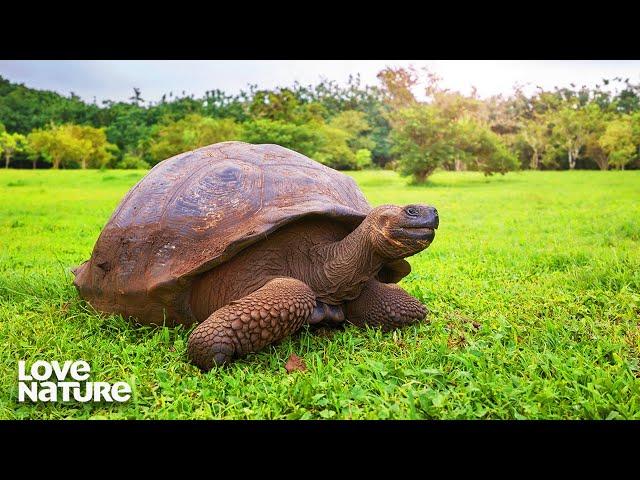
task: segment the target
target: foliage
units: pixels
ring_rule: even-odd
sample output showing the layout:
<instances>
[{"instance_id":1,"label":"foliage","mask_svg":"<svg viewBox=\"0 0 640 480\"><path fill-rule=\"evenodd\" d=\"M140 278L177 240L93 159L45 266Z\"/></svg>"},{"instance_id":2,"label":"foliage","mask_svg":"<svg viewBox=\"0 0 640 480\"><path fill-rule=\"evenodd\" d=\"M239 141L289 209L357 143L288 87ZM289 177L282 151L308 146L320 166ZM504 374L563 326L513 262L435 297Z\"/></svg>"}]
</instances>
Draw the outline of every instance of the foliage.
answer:
<instances>
[{"instance_id":1,"label":"foliage","mask_svg":"<svg viewBox=\"0 0 640 480\"><path fill-rule=\"evenodd\" d=\"M294 92L289 89L279 89L274 91L259 90L255 93L249 106L249 111L252 117L258 119L266 119L283 122L298 123L300 115L301 105L299 100Z\"/></svg>"},{"instance_id":2,"label":"foliage","mask_svg":"<svg viewBox=\"0 0 640 480\"><path fill-rule=\"evenodd\" d=\"M121 169L148 169L150 165L141 158L141 157L130 154L125 154L121 161L116 163L115 167Z\"/></svg>"},{"instance_id":3,"label":"foliage","mask_svg":"<svg viewBox=\"0 0 640 480\"><path fill-rule=\"evenodd\" d=\"M411 67L407 69L387 67L377 74L377 77L381 83L385 102L394 110L410 107L417 103L413 90L419 81L418 73Z\"/></svg>"},{"instance_id":4,"label":"foliage","mask_svg":"<svg viewBox=\"0 0 640 480\"><path fill-rule=\"evenodd\" d=\"M372 150L375 146L374 140L370 138L371 127L366 120L366 113L353 110L346 110L333 117L330 122L330 126L341 130L345 132L349 135L348 144L349 148L355 151L362 149Z\"/></svg>"},{"instance_id":5,"label":"foliage","mask_svg":"<svg viewBox=\"0 0 640 480\"><path fill-rule=\"evenodd\" d=\"M478 170L488 175L498 172L503 173L518 168L517 159L508 149L504 141L487 126L469 116L453 120L451 115L433 105L417 104L415 106L398 110L392 120L392 138L394 146L392 151L397 154L399 170L402 174L412 175L417 182L421 183L438 168L455 160L463 162L469 170Z\"/></svg>"},{"instance_id":6,"label":"foliage","mask_svg":"<svg viewBox=\"0 0 640 480\"><path fill-rule=\"evenodd\" d=\"M633 140L633 131L630 119L627 115L623 117L616 119L608 123L605 131L599 141L600 146L609 159L609 163L621 169L628 163L636 153L637 147Z\"/></svg>"},{"instance_id":7,"label":"foliage","mask_svg":"<svg viewBox=\"0 0 640 480\"><path fill-rule=\"evenodd\" d=\"M610 160L629 168L637 168L640 145L640 84L616 77L592 88L571 86L525 94L517 84L511 94L480 99L473 89L468 95L443 88L439 77L431 71L392 67L378 73L379 86L363 85L359 76L350 76L346 85L323 79L318 84L260 89L253 84L234 95L213 88L198 98L185 92L169 92L156 102L148 101L140 88L134 88L127 102L104 101L100 104L84 102L71 91L68 96L32 89L0 77L0 123L4 123L7 133L24 135L56 125L75 125L105 130L110 158L74 160L69 145L63 166L121 166L125 155L136 157L151 165L171 155L215 141L240 138L281 144L339 169L361 168L356 156L359 150L370 150L372 165L390 168L402 164L406 174L410 162L419 170L414 176L424 180L433 170L428 163L444 169L480 169L488 172L509 170L515 157L522 168L543 169L608 168ZM465 143L454 140L460 123L468 120L490 130L500 138L486 133L476 139L495 146L494 154L481 158L470 151L447 153L452 145ZM436 126L415 127L420 143L410 148L407 126L403 119L412 108L432 107ZM616 154L606 140L608 154L603 150L601 139L609 123L619 121L610 127L608 137L620 136L622 123L629 121L634 154L628 144ZM19 168L47 161L47 152L34 152L28 145L9 154L11 166ZM429 158L419 158L422 150L429 152ZM436 136L430 142L424 139L425 134Z\"/></svg>"},{"instance_id":8,"label":"foliage","mask_svg":"<svg viewBox=\"0 0 640 480\"><path fill-rule=\"evenodd\" d=\"M356 169L356 154L348 144L355 136L348 131L320 121L312 121L300 124L290 123L279 120L260 119L243 124L243 140L250 143L258 143L275 144L295 150L333 168L344 169Z\"/></svg>"},{"instance_id":9,"label":"foliage","mask_svg":"<svg viewBox=\"0 0 640 480\"><path fill-rule=\"evenodd\" d=\"M318 131L316 124L300 124L289 123L279 120L259 119L244 123L242 137L244 141L251 143L256 143L277 144L297 151L308 156L312 156L320 147L322 143L322 139Z\"/></svg>"},{"instance_id":10,"label":"foliage","mask_svg":"<svg viewBox=\"0 0 640 480\"><path fill-rule=\"evenodd\" d=\"M485 125L469 117L465 117L457 121L454 129L455 137L453 141L457 151L455 155L468 165L469 170L476 170L481 171L487 176L497 173L503 174L518 168L518 162L516 157L507 147L501 137Z\"/></svg>"},{"instance_id":11,"label":"foliage","mask_svg":"<svg viewBox=\"0 0 640 480\"><path fill-rule=\"evenodd\" d=\"M609 154L606 150L602 148L602 138L606 131L609 121L610 114L604 114L598 106L594 105L590 105L586 111L585 125L588 129L588 133L586 137L585 146L585 155L589 156L598 166L602 170L607 170L609 165Z\"/></svg>"},{"instance_id":12,"label":"foliage","mask_svg":"<svg viewBox=\"0 0 640 480\"><path fill-rule=\"evenodd\" d=\"M71 136L81 142L83 146L82 152L80 158L80 164L81 168L99 168L107 165L117 151L117 146L110 144L107 140L104 128L95 128L90 126L74 125L69 125L68 127Z\"/></svg>"},{"instance_id":13,"label":"foliage","mask_svg":"<svg viewBox=\"0 0 640 480\"><path fill-rule=\"evenodd\" d=\"M11 160L15 153L26 151L27 145L26 138L24 135L17 133L8 133L0 123L0 155L4 156L5 164L5 168L8 168Z\"/></svg>"},{"instance_id":14,"label":"foliage","mask_svg":"<svg viewBox=\"0 0 640 480\"><path fill-rule=\"evenodd\" d=\"M53 125L47 129L36 129L26 137L31 150L53 165L56 169L62 166L69 168L98 168L107 164L113 158L113 153L117 147L107 142L104 129L98 129L88 126L70 124L64 125Z\"/></svg>"},{"instance_id":15,"label":"foliage","mask_svg":"<svg viewBox=\"0 0 640 480\"><path fill-rule=\"evenodd\" d=\"M413 70L387 69L379 76L386 91L386 100L393 109L388 115L392 128L391 137L393 145L392 152L396 154L400 173L413 176L416 182L421 183L438 168L461 168L464 164L468 170L478 170L488 175L498 172L502 173L519 168L516 155L509 150L506 140L492 130L490 124L505 123L504 115L491 115L473 91L469 97L440 88L438 76L427 71L425 91L429 98L430 102L421 102L413 95L412 88L419 83L420 76ZM503 133L511 133L509 129L502 128Z\"/></svg>"},{"instance_id":16,"label":"foliage","mask_svg":"<svg viewBox=\"0 0 640 480\"><path fill-rule=\"evenodd\" d=\"M232 140L238 140L241 136L241 129L233 119L217 119L206 117L196 114L192 114L175 122L161 124L154 136L155 141L150 148L150 154L153 164L180 153L215 143Z\"/></svg>"},{"instance_id":17,"label":"foliage","mask_svg":"<svg viewBox=\"0 0 640 480\"><path fill-rule=\"evenodd\" d=\"M454 138L453 126L440 113L435 107L428 105L417 105L399 110L395 113L392 123L393 127L391 134L392 151L397 157L399 171L405 175L413 175L417 182L422 182L446 161L454 158L457 152L453 142Z\"/></svg>"},{"instance_id":18,"label":"foliage","mask_svg":"<svg viewBox=\"0 0 640 480\"><path fill-rule=\"evenodd\" d=\"M589 134L588 128L585 122L585 116L582 110L576 110L570 107L565 107L555 113L551 120L553 136L556 144L567 152L569 169L574 169L582 147L585 146Z\"/></svg>"},{"instance_id":19,"label":"foliage","mask_svg":"<svg viewBox=\"0 0 640 480\"><path fill-rule=\"evenodd\" d=\"M63 126L53 126L48 129L37 129L31 132L27 138L30 146L32 150L40 155L45 162L53 164L53 168L57 169L61 166L70 166L81 161L84 156L82 151L87 147L86 143L76 138L71 134L71 130Z\"/></svg>"},{"instance_id":20,"label":"foliage","mask_svg":"<svg viewBox=\"0 0 640 480\"><path fill-rule=\"evenodd\" d=\"M53 92L36 90L28 88L23 85L14 84L0 76L0 122L4 124L8 132L26 134L33 130L45 127L52 122L59 123L95 124L100 110L97 105L84 103L79 97L72 93L68 98Z\"/></svg>"},{"instance_id":21,"label":"foliage","mask_svg":"<svg viewBox=\"0 0 640 480\"><path fill-rule=\"evenodd\" d=\"M522 140L531 150L531 154L529 166L533 170L538 170L542 159L545 158L545 152L550 141L550 131L545 117L536 117L531 119L527 119L523 121L524 125L519 129L518 138Z\"/></svg>"},{"instance_id":22,"label":"foliage","mask_svg":"<svg viewBox=\"0 0 640 480\"><path fill-rule=\"evenodd\" d=\"M370 150L364 149L358 149L355 154L355 169L360 170L370 168L373 166L372 158L372 154Z\"/></svg>"},{"instance_id":23,"label":"foliage","mask_svg":"<svg viewBox=\"0 0 640 480\"><path fill-rule=\"evenodd\" d=\"M349 141L354 137L349 132L331 125L321 124L317 124L315 128L320 140L317 149L309 156L322 163L333 168L346 170L356 168L356 155L353 150L349 147Z\"/></svg>"},{"instance_id":24,"label":"foliage","mask_svg":"<svg viewBox=\"0 0 640 480\"><path fill-rule=\"evenodd\" d=\"M153 127L148 120L148 113L137 105L119 102L110 105L108 112L110 118L106 121L107 125L106 132L109 141L117 146L122 155L129 153L139 156L148 156Z\"/></svg>"}]
</instances>

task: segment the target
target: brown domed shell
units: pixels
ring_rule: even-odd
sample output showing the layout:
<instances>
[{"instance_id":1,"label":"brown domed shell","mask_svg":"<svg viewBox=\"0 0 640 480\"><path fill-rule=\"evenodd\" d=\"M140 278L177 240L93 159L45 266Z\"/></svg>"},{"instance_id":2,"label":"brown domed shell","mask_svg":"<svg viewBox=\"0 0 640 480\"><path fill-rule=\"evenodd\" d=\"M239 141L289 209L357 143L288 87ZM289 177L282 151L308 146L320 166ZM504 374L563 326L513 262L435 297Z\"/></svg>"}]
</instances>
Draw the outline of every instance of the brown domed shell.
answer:
<instances>
[{"instance_id":1,"label":"brown domed shell","mask_svg":"<svg viewBox=\"0 0 640 480\"><path fill-rule=\"evenodd\" d=\"M371 209L365 198L353 179L291 150L275 145L256 145L239 142L223 142L178 155L159 163L129 191L111 217L98 239L90 259L75 270L76 278L74 283L82 296L98 310L136 317L141 323L191 324L194 320L186 300L192 276L214 267L281 226L310 214L326 215L356 227Z\"/></svg>"}]
</instances>

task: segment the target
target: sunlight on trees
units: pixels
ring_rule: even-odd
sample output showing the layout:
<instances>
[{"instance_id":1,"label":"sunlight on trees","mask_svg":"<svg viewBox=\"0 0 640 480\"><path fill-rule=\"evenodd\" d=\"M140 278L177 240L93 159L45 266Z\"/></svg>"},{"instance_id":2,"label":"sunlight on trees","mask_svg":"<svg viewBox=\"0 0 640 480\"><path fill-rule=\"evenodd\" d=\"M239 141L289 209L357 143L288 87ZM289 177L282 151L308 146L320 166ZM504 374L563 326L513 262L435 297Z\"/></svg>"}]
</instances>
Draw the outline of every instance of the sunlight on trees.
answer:
<instances>
[{"instance_id":1,"label":"sunlight on trees","mask_svg":"<svg viewBox=\"0 0 640 480\"><path fill-rule=\"evenodd\" d=\"M5 164L5 168L8 168L14 154L26 151L27 147L26 137L24 135L17 133L9 133L4 130L4 126L0 125L0 154L3 156Z\"/></svg>"},{"instance_id":2,"label":"sunlight on trees","mask_svg":"<svg viewBox=\"0 0 640 480\"><path fill-rule=\"evenodd\" d=\"M195 114L191 114L186 117L175 122L168 122L160 125L153 138L149 151L153 164L180 153L222 141L235 140L239 139L241 128L233 119L216 119Z\"/></svg>"},{"instance_id":3,"label":"sunlight on trees","mask_svg":"<svg viewBox=\"0 0 640 480\"><path fill-rule=\"evenodd\" d=\"M65 125L53 126L47 129L36 129L27 136L27 141L32 151L32 155L39 154L45 162L50 163L56 169L61 167L74 168L99 168L105 165L111 160L115 146L107 142L104 130L86 126L69 124Z\"/></svg>"},{"instance_id":4,"label":"sunlight on trees","mask_svg":"<svg viewBox=\"0 0 640 480\"><path fill-rule=\"evenodd\" d=\"M362 85L359 76L350 77L346 86L325 79L315 85L294 84L287 88L259 89L254 84L234 95L212 88L200 99L186 93L165 95L157 102L149 102L137 87L127 102L86 103L73 93L66 97L53 92L35 90L0 77L0 154L5 167L102 168L147 168L170 156L221 141L238 140L256 143L275 143L294 150L336 169L394 168L422 183L436 170L479 170L488 175L519 169L640 168L640 85L625 79L603 80L603 86L541 89L527 96L517 84L511 94L480 99L475 91L465 94L443 88L437 75L429 70L395 67L378 72L379 86Z\"/></svg>"}]
</instances>

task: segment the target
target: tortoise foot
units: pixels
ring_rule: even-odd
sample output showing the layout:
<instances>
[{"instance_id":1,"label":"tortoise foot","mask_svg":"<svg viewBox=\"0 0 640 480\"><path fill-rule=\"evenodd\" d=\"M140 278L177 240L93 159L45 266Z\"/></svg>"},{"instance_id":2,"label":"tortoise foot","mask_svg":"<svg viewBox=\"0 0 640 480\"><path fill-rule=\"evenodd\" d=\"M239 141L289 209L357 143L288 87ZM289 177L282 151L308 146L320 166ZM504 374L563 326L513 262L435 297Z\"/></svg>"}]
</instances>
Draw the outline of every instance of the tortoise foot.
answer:
<instances>
[{"instance_id":1,"label":"tortoise foot","mask_svg":"<svg viewBox=\"0 0 640 480\"><path fill-rule=\"evenodd\" d=\"M315 294L304 282L290 278L278 278L270 281L261 288L249 295L233 302L216 311L193 331L188 342L188 356L193 363L203 370L208 371L215 365L222 365L251 352L256 352L268 345L276 342L298 330L310 317L315 306Z\"/></svg>"},{"instance_id":2,"label":"tortoise foot","mask_svg":"<svg viewBox=\"0 0 640 480\"><path fill-rule=\"evenodd\" d=\"M426 307L396 284L385 284L371 279L367 284L358 298L346 304L345 309L346 318L348 322L361 327L368 325L374 327L380 327L384 330L388 330L417 322L424 319L428 313Z\"/></svg>"}]
</instances>

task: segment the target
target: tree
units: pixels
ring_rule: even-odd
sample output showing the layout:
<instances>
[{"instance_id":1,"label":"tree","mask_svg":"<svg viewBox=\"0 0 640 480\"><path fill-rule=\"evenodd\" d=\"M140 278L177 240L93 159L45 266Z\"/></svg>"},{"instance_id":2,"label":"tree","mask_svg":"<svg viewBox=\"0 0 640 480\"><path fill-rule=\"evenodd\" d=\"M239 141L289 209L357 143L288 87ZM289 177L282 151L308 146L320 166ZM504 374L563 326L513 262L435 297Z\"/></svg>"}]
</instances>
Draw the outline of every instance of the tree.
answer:
<instances>
[{"instance_id":1,"label":"tree","mask_svg":"<svg viewBox=\"0 0 640 480\"><path fill-rule=\"evenodd\" d=\"M455 135L453 143L459 151L458 154L471 170L481 171L487 176L497 173L503 174L518 168L518 162L516 158L499 135L494 132L486 125L470 117L466 117L457 121L456 127L454 131Z\"/></svg>"},{"instance_id":2,"label":"tree","mask_svg":"<svg viewBox=\"0 0 640 480\"><path fill-rule=\"evenodd\" d=\"M552 120L553 126L552 131L558 144L566 151L568 160L569 169L574 169L581 150L585 146L589 132L587 130L585 124L584 111L571 108L572 107L564 107L553 115Z\"/></svg>"},{"instance_id":3,"label":"tree","mask_svg":"<svg viewBox=\"0 0 640 480\"><path fill-rule=\"evenodd\" d=\"M152 123L159 121L154 117L159 114L161 107L156 107L152 109L146 110L134 104L121 102L117 102L109 105L105 114L106 135L109 142L114 144L118 147L120 154L130 153L137 156L148 157L150 144L152 133Z\"/></svg>"},{"instance_id":4,"label":"tree","mask_svg":"<svg viewBox=\"0 0 640 480\"><path fill-rule=\"evenodd\" d=\"M242 139L247 142L252 143L271 143L280 145L284 147L292 149L312 158L315 153L319 150L323 142L323 139L317 128L318 123L299 125L278 120L259 119L243 123L243 128Z\"/></svg>"},{"instance_id":5,"label":"tree","mask_svg":"<svg viewBox=\"0 0 640 480\"><path fill-rule=\"evenodd\" d=\"M354 169L357 165L355 152L350 148L348 143L353 137L348 131L320 121L313 121L301 124L290 123L278 120L259 119L243 124L243 140L252 143L268 143L277 144L299 152L319 162L336 169Z\"/></svg>"},{"instance_id":6,"label":"tree","mask_svg":"<svg viewBox=\"0 0 640 480\"><path fill-rule=\"evenodd\" d=\"M249 111L253 118L260 118L295 123L299 116L301 104L300 100L292 90L284 88L273 91L263 90L255 92L252 100L249 106Z\"/></svg>"},{"instance_id":7,"label":"tree","mask_svg":"<svg viewBox=\"0 0 640 480\"><path fill-rule=\"evenodd\" d=\"M53 165L53 169L62 166L87 168L91 167L95 168L106 165L113 156L115 146L107 141L104 129L70 124L65 125L52 126L48 129L40 130L35 130L28 135L27 142L32 152L30 153L34 166L38 155Z\"/></svg>"},{"instance_id":8,"label":"tree","mask_svg":"<svg viewBox=\"0 0 640 480\"><path fill-rule=\"evenodd\" d=\"M364 149L359 149L356 153L355 163L356 163L355 169L359 170L373 166L372 159L372 154L370 150Z\"/></svg>"},{"instance_id":9,"label":"tree","mask_svg":"<svg viewBox=\"0 0 640 480\"><path fill-rule=\"evenodd\" d=\"M149 164L139 157L131 154L124 154L123 159L116 163L115 167L119 169L149 169Z\"/></svg>"},{"instance_id":10,"label":"tree","mask_svg":"<svg viewBox=\"0 0 640 480\"><path fill-rule=\"evenodd\" d=\"M1 140L2 140L3 135L7 134L6 133L6 129L4 125L0 121L0 154L2 154L4 150L4 148Z\"/></svg>"},{"instance_id":11,"label":"tree","mask_svg":"<svg viewBox=\"0 0 640 480\"><path fill-rule=\"evenodd\" d=\"M632 131L632 140L636 148L636 156L640 148L640 110L630 115L630 120Z\"/></svg>"},{"instance_id":12,"label":"tree","mask_svg":"<svg viewBox=\"0 0 640 480\"><path fill-rule=\"evenodd\" d=\"M392 68L380 71L377 86L363 85L359 76L352 76L346 85L325 79L314 85L294 83L291 87L259 90L255 84L231 96L220 90L210 90L198 99L184 91L180 96L170 93L157 102L146 102L137 87L129 99L121 102L86 103L73 93L67 96L29 88L0 77L0 118L10 132L25 135L38 129L51 130L49 124L105 128L108 145L91 153L93 142L80 131L71 132L72 144L88 140L80 150L85 156L75 156L69 143L63 156L52 157L44 150L3 148L5 164L19 166L23 159L30 158L35 168L38 159L47 159L57 167L83 167L152 164L170 155L218 141L241 138L252 141L282 144L337 168L359 168L369 164L364 150L371 152L371 161L381 167L390 162L407 165L412 155L416 178L428 178L431 162L445 169L480 169L487 172L509 168L512 150L524 168L556 167L589 168L592 160L602 169L607 169L611 160L627 165L628 145L618 150L605 141L607 152L600 141L610 121L629 115L635 152L631 157L631 168L636 168L640 144L640 85L621 78L606 80L593 88L570 86L547 91L540 88L530 96L518 85L507 98L500 95L481 100L475 93L465 94L443 88L437 75L409 68ZM466 142L459 137L465 121L472 121L474 137ZM437 122L430 126L412 126L405 122L412 115ZM433 141L419 138L411 151L407 136L413 127L412 135L434 134ZM608 138L627 138L623 128L615 125L609 128ZM56 134L58 146L50 152L61 150L65 137L62 130ZM432 116L421 110L423 106L433 107ZM426 96L415 96L421 88ZM400 155L405 159L398 162L394 155ZM486 133L486 127L498 137Z\"/></svg>"},{"instance_id":13,"label":"tree","mask_svg":"<svg viewBox=\"0 0 640 480\"><path fill-rule=\"evenodd\" d=\"M412 90L419 83L419 77L416 71L411 66L407 69L403 68L393 68L387 67L378 73L377 77L381 83L385 102L393 109L397 109L409 107L413 105L417 102Z\"/></svg>"},{"instance_id":14,"label":"tree","mask_svg":"<svg viewBox=\"0 0 640 480\"><path fill-rule=\"evenodd\" d=\"M232 119L217 119L206 117L196 114L192 114L176 122L165 123L159 126L150 146L150 156L154 164L164 159L183 152L219 142L233 140L239 140L242 134L240 126Z\"/></svg>"},{"instance_id":15,"label":"tree","mask_svg":"<svg viewBox=\"0 0 640 480\"><path fill-rule=\"evenodd\" d=\"M69 126L53 126L48 129L36 129L27 136L27 140L32 150L40 154L43 159L49 163L52 163L54 169L58 169L62 165L68 165L77 164L81 162L87 147L87 141L74 137Z\"/></svg>"},{"instance_id":16,"label":"tree","mask_svg":"<svg viewBox=\"0 0 640 480\"><path fill-rule=\"evenodd\" d=\"M356 156L352 149L349 147L348 143L352 136L346 131L330 125L318 123L313 128L318 134L319 140L317 148L309 157L332 168L342 170L356 168Z\"/></svg>"},{"instance_id":17,"label":"tree","mask_svg":"<svg viewBox=\"0 0 640 480\"><path fill-rule=\"evenodd\" d=\"M372 150L372 161L378 164L383 165L391 160L389 135L391 127L387 117L390 106L384 101L386 96L384 90L376 86L362 85L360 75L349 76L348 83L344 87L334 81L324 80L314 86L303 87L299 86L295 87L298 97L310 102L307 108L311 108L312 103L321 105L326 112L324 119L330 121L344 111L356 111L364 114L364 119L370 127L370 131L362 136L371 141L371 146L360 146Z\"/></svg>"},{"instance_id":18,"label":"tree","mask_svg":"<svg viewBox=\"0 0 640 480\"><path fill-rule=\"evenodd\" d=\"M600 169L601 170L607 170L609 167L609 156L602 146L601 139L601 135L593 134L587 139L585 152L588 157L594 160Z\"/></svg>"},{"instance_id":19,"label":"tree","mask_svg":"<svg viewBox=\"0 0 640 480\"><path fill-rule=\"evenodd\" d=\"M624 86L622 90L618 92L614 99L615 105L618 111L628 114L639 111L640 109L640 84L631 84L628 78L623 81L621 77L617 77L612 80L620 83L624 83Z\"/></svg>"},{"instance_id":20,"label":"tree","mask_svg":"<svg viewBox=\"0 0 640 480\"><path fill-rule=\"evenodd\" d=\"M371 130L371 128L366 119L366 115L362 112L351 110L346 110L333 117L329 123L330 126L342 130L348 134L347 142L349 146L354 152L361 149L371 150L375 147L375 143L368 135Z\"/></svg>"},{"instance_id":21,"label":"tree","mask_svg":"<svg viewBox=\"0 0 640 480\"><path fill-rule=\"evenodd\" d=\"M87 104L74 94L66 97L54 92L32 89L20 84L14 84L0 76L0 117L8 131L25 135L37 128L45 128L50 122L64 123L91 124L97 127L101 113L97 105Z\"/></svg>"},{"instance_id":22,"label":"tree","mask_svg":"<svg viewBox=\"0 0 640 480\"><path fill-rule=\"evenodd\" d=\"M573 106L566 106L555 112L551 112L547 114L552 133L552 141L544 156L545 163L553 163L553 157L563 153L567 155L570 169L575 168L577 160L583 157L593 160L603 171L608 168L610 157L602 148L600 140L605 131L607 123L619 115L605 104L602 107L602 102L592 101L587 98L587 94L582 91L572 97Z\"/></svg>"},{"instance_id":23,"label":"tree","mask_svg":"<svg viewBox=\"0 0 640 480\"><path fill-rule=\"evenodd\" d=\"M5 161L5 168L8 168L13 155L17 152L23 152L26 147L26 138L24 135L17 133L9 133L5 131L0 131L0 152L3 153Z\"/></svg>"},{"instance_id":24,"label":"tree","mask_svg":"<svg viewBox=\"0 0 640 480\"><path fill-rule=\"evenodd\" d=\"M139 88L135 87L133 88L134 92L133 96L128 99L133 103L138 106L144 102L144 100L141 96L141 91Z\"/></svg>"},{"instance_id":25,"label":"tree","mask_svg":"<svg viewBox=\"0 0 640 480\"><path fill-rule=\"evenodd\" d=\"M229 95L218 89L205 92L205 97L203 103L203 114L216 118L232 118L238 122L242 122L248 119L248 115L244 108L245 106L240 95Z\"/></svg>"},{"instance_id":26,"label":"tree","mask_svg":"<svg viewBox=\"0 0 640 480\"><path fill-rule=\"evenodd\" d=\"M524 121L519 136L532 151L529 167L534 170L538 169L547 147L549 145L550 139L549 129L544 117L537 117Z\"/></svg>"},{"instance_id":27,"label":"tree","mask_svg":"<svg viewBox=\"0 0 640 480\"><path fill-rule=\"evenodd\" d=\"M623 171L625 165L630 162L636 153L636 146L633 141L633 132L631 122L629 116L624 116L608 123L605 131L599 142L602 149L607 156L609 162Z\"/></svg>"},{"instance_id":28,"label":"tree","mask_svg":"<svg viewBox=\"0 0 640 480\"><path fill-rule=\"evenodd\" d=\"M469 97L456 92L450 92L439 87L439 78L431 74L429 74L426 92L431 99L430 104L434 106L438 111L440 115L453 125L455 125L460 122L471 121L478 121L487 122L489 117L488 113L481 102L477 99L475 89ZM456 171L460 171L467 165L464 160L464 154L456 155L453 165Z\"/></svg>"},{"instance_id":29,"label":"tree","mask_svg":"<svg viewBox=\"0 0 640 480\"><path fill-rule=\"evenodd\" d=\"M82 152L80 156L80 164L82 169L86 169L87 167L98 168L106 165L111 159L117 147L107 141L105 130L101 128L95 128L90 126L68 125L63 128L67 128L70 135L82 144Z\"/></svg>"},{"instance_id":30,"label":"tree","mask_svg":"<svg viewBox=\"0 0 640 480\"><path fill-rule=\"evenodd\" d=\"M27 158L31 160L32 164L32 169L36 169L37 165L37 161L41 158L42 155L38 151L34 150L30 142L29 136L27 136L24 153L25 153Z\"/></svg>"},{"instance_id":31,"label":"tree","mask_svg":"<svg viewBox=\"0 0 640 480\"><path fill-rule=\"evenodd\" d=\"M452 160L459 152L454 143L455 135L452 124L440 114L436 108L430 105L421 104L396 111L393 116L391 136L392 144L392 151L397 157L398 165L401 175L413 175L416 182L422 183L440 166L447 160Z\"/></svg>"},{"instance_id":32,"label":"tree","mask_svg":"<svg viewBox=\"0 0 640 480\"><path fill-rule=\"evenodd\" d=\"M589 107L585 114L585 127L588 132L585 143L585 154L595 162L601 170L607 170L609 166L609 154L603 147L601 141L610 120L609 116L604 114L599 108L594 105Z\"/></svg>"},{"instance_id":33,"label":"tree","mask_svg":"<svg viewBox=\"0 0 640 480\"><path fill-rule=\"evenodd\" d=\"M416 182L421 183L438 168L454 160L459 160L470 169L481 171L487 176L497 172L502 173L519 168L517 159L509 150L503 139L486 124L470 115L452 121L450 112L443 112L438 106L431 104L418 104L412 107L405 108L395 112L392 118L392 131L393 151L398 157L398 166L402 174L413 175Z\"/></svg>"}]
</instances>

